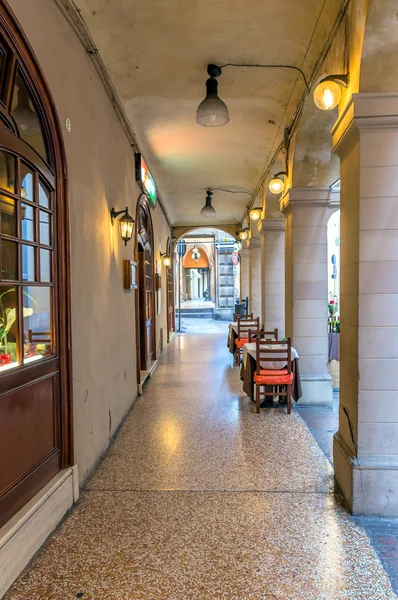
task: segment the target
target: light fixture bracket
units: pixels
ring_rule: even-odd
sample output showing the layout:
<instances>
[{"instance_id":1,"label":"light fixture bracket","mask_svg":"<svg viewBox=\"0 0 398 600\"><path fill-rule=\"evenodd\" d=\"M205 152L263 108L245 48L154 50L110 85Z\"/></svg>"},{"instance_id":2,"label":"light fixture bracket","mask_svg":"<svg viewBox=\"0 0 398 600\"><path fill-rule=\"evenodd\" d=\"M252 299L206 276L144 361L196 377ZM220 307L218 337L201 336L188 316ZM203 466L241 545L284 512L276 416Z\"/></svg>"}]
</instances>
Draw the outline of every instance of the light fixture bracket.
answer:
<instances>
[{"instance_id":1,"label":"light fixture bracket","mask_svg":"<svg viewBox=\"0 0 398 600\"><path fill-rule=\"evenodd\" d=\"M349 78L348 74L338 74L336 75L332 75L322 78L320 82L318 83L322 83L328 81L332 81L346 88L348 86Z\"/></svg>"},{"instance_id":2,"label":"light fixture bracket","mask_svg":"<svg viewBox=\"0 0 398 600\"><path fill-rule=\"evenodd\" d=\"M122 214L128 214L128 207L126 207L126 209L119 211L115 211L114 207L112 207L111 212L111 222L113 226L114 224L114 223L118 216Z\"/></svg>"},{"instance_id":3,"label":"light fixture bracket","mask_svg":"<svg viewBox=\"0 0 398 600\"><path fill-rule=\"evenodd\" d=\"M218 78L222 73L222 69L217 65L213 64L208 64L207 68L207 72L210 77Z\"/></svg>"}]
</instances>

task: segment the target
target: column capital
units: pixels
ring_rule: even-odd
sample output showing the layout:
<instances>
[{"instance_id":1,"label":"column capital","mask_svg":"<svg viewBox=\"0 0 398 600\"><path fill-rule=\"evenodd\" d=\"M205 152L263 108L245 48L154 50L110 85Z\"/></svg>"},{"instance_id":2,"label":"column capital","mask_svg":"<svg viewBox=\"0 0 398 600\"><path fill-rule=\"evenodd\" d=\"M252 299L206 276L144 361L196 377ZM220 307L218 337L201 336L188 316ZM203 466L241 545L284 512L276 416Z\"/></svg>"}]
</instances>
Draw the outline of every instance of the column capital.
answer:
<instances>
[{"instance_id":1,"label":"column capital","mask_svg":"<svg viewBox=\"0 0 398 600\"><path fill-rule=\"evenodd\" d=\"M285 218L282 216L278 218L270 218L261 220L258 225L258 231L261 237L266 231L284 231L285 227Z\"/></svg>"},{"instance_id":2,"label":"column capital","mask_svg":"<svg viewBox=\"0 0 398 600\"><path fill-rule=\"evenodd\" d=\"M260 237L252 237L247 240L247 248L260 247L261 245L261 241Z\"/></svg>"},{"instance_id":3,"label":"column capital","mask_svg":"<svg viewBox=\"0 0 398 600\"><path fill-rule=\"evenodd\" d=\"M280 201L281 212L285 214L296 208L305 207L318 206L323 207L338 208L340 204L340 193L332 190L328 187L316 187L312 188L306 187L304 188L290 188L283 196Z\"/></svg>"},{"instance_id":4,"label":"column capital","mask_svg":"<svg viewBox=\"0 0 398 600\"><path fill-rule=\"evenodd\" d=\"M379 92L377 93L363 93L353 94L348 104L340 116L332 129L333 148L336 153L339 154L348 141L349 143L356 132L361 131L383 129L394 129L398 128L398 92Z\"/></svg>"}]
</instances>

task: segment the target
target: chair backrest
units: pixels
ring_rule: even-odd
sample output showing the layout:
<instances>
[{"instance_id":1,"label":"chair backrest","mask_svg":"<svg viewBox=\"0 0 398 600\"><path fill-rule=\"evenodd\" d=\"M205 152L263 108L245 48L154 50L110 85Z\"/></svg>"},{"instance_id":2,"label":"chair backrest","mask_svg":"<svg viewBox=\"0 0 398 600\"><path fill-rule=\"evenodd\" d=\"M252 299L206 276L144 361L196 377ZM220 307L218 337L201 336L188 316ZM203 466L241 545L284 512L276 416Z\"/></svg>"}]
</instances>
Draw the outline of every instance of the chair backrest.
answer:
<instances>
[{"instance_id":1,"label":"chair backrest","mask_svg":"<svg viewBox=\"0 0 398 600\"><path fill-rule=\"evenodd\" d=\"M236 322L240 319L244 320L253 319L253 313L247 314L249 315L244 315L236 313L234 313L234 322Z\"/></svg>"},{"instance_id":2,"label":"chair backrest","mask_svg":"<svg viewBox=\"0 0 398 600\"><path fill-rule=\"evenodd\" d=\"M278 339L278 328L276 328L272 331L264 331L264 329L255 330L249 331L249 342L254 342L258 336L261 339L269 340L273 340L277 341Z\"/></svg>"},{"instance_id":3,"label":"chair backrest","mask_svg":"<svg viewBox=\"0 0 398 600\"><path fill-rule=\"evenodd\" d=\"M266 364L262 367L262 363L270 363L279 362L283 364L283 369L286 364L289 375L291 372L291 338L287 338L286 340L273 341L261 339L260 337L256 337L256 373L259 374L261 368L268 368Z\"/></svg>"},{"instance_id":4,"label":"chair backrest","mask_svg":"<svg viewBox=\"0 0 398 600\"><path fill-rule=\"evenodd\" d=\"M238 338L239 340L243 338L248 338L249 331L254 330L259 330L259 317L255 318L243 319L238 319Z\"/></svg>"},{"instance_id":5,"label":"chair backrest","mask_svg":"<svg viewBox=\"0 0 398 600\"><path fill-rule=\"evenodd\" d=\"M30 343L50 343L51 339L51 332L49 331L38 331L36 332L30 329L28 331L28 339Z\"/></svg>"}]
</instances>

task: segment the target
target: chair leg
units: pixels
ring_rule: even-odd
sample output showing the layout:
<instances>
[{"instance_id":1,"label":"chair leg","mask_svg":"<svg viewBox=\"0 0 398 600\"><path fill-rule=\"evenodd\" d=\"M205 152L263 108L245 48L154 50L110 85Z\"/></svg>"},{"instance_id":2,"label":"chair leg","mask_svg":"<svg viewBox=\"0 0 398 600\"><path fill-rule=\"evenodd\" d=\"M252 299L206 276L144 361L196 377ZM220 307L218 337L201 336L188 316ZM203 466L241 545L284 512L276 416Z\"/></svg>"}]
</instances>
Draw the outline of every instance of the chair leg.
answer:
<instances>
[{"instance_id":1,"label":"chair leg","mask_svg":"<svg viewBox=\"0 0 398 600\"><path fill-rule=\"evenodd\" d=\"M256 413L259 414L260 412L260 385L256 384L255 383L256 391Z\"/></svg>"},{"instance_id":2,"label":"chair leg","mask_svg":"<svg viewBox=\"0 0 398 600\"><path fill-rule=\"evenodd\" d=\"M292 386L291 384L287 386L287 414L291 414L291 400L292 390Z\"/></svg>"},{"instance_id":3,"label":"chair leg","mask_svg":"<svg viewBox=\"0 0 398 600\"><path fill-rule=\"evenodd\" d=\"M239 351L238 348L235 349L234 358L234 363L236 367L239 363L238 358L239 355Z\"/></svg>"}]
</instances>

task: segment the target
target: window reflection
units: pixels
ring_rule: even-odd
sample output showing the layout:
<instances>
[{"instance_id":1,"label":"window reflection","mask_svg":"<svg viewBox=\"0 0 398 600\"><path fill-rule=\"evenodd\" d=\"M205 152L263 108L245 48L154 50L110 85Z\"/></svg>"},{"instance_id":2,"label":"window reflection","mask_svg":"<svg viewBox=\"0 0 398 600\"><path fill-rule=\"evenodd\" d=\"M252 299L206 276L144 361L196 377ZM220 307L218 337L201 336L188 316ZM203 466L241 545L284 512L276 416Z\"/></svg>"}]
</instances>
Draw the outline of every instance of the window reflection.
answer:
<instances>
[{"instance_id":1,"label":"window reflection","mask_svg":"<svg viewBox=\"0 0 398 600\"><path fill-rule=\"evenodd\" d=\"M40 278L41 282L51 282L51 251L40 248Z\"/></svg>"},{"instance_id":2,"label":"window reflection","mask_svg":"<svg viewBox=\"0 0 398 600\"><path fill-rule=\"evenodd\" d=\"M1 243L1 276L3 280L18 280L18 247L16 242L9 241L2 238Z\"/></svg>"},{"instance_id":3,"label":"window reflection","mask_svg":"<svg viewBox=\"0 0 398 600\"><path fill-rule=\"evenodd\" d=\"M46 160L47 154L41 124L35 106L28 90L22 78L20 73L18 73L14 90L11 113L17 125L21 139L32 146L36 152Z\"/></svg>"},{"instance_id":4,"label":"window reflection","mask_svg":"<svg viewBox=\"0 0 398 600\"><path fill-rule=\"evenodd\" d=\"M17 216L15 200L2 195L0 197L0 232L3 234L16 237L17 235Z\"/></svg>"},{"instance_id":5,"label":"window reflection","mask_svg":"<svg viewBox=\"0 0 398 600\"><path fill-rule=\"evenodd\" d=\"M40 180L39 185L39 204L45 208L49 208L50 206L50 193L47 187Z\"/></svg>"},{"instance_id":6,"label":"window reflection","mask_svg":"<svg viewBox=\"0 0 398 600\"><path fill-rule=\"evenodd\" d=\"M21 163L21 197L30 201L34 201L33 191L34 187L33 182L33 174L31 170L23 163Z\"/></svg>"},{"instance_id":7,"label":"window reflection","mask_svg":"<svg viewBox=\"0 0 398 600\"><path fill-rule=\"evenodd\" d=\"M24 363L31 362L52 354L52 350L51 315L52 311L51 304L51 287L42 287L24 286L23 291L24 321Z\"/></svg>"},{"instance_id":8,"label":"window reflection","mask_svg":"<svg viewBox=\"0 0 398 600\"><path fill-rule=\"evenodd\" d=\"M40 211L40 243L46 245L50 245L50 215L44 211Z\"/></svg>"},{"instance_id":9,"label":"window reflection","mask_svg":"<svg viewBox=\"0 0 398 600\"><path fill-rule=\"evenodd\" d=\"M33 246L22 244L22 281L35 281L35 250Z\"/></svg>"},{"instance_id":10,"label":"window reflection","mask_svg":"<svg viewBox=\"0 0 398 600\"><path fill-rule=\"evenodd\" d=\"M18 365L18 297L16 288L8 286L0 286L0 372Z\"/></svg>"},{"instance_id":11,"label":"window reflection","mask_svg":"<svg viewBox=\"0 0 398 600\"><path fill-rule=\"evenodd\" d=\"M0 186L1 188L10 192L15 193L15 158L10 154L4 151L0 151Z\"/></svg>"},{"instance_id":12,"label":"window reflection","mask_svg":"<svg viewBox=\"0 0 398 600\"><path fill-rule=\"evenodd\" d=\"M28 241L35 241L35 222L34 224L35 209L32 208L32 206L26 204L22 204L22 215L21 236L23 240Z\"/></svg>"}]
</instances>

